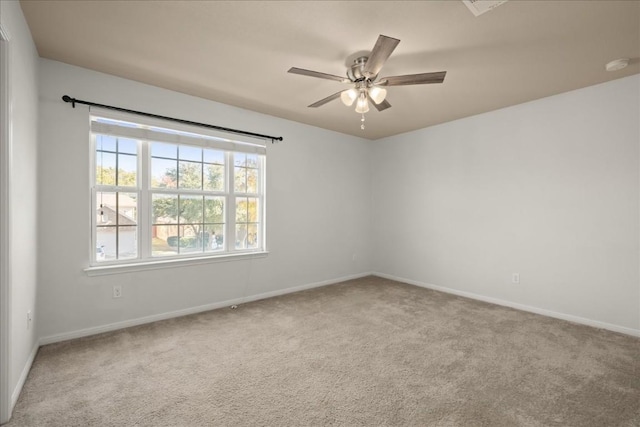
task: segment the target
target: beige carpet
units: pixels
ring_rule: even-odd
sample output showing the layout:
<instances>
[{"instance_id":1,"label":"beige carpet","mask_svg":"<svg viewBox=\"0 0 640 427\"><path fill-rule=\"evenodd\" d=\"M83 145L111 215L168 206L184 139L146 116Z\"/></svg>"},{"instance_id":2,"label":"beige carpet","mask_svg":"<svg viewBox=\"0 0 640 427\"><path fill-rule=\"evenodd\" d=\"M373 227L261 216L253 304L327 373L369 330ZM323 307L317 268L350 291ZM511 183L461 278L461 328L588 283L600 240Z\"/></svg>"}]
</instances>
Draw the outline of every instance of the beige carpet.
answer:
<instances>
[{"instance_id":1,"label":"beige carpet","mask_svg":"<svg viewBox=\"0 0 640 427\"><path fill-rule=\"evenodd\" d=\"M44 347L40 350L8 426L379 426L640 426L640 340L634 338L372 277L242 305L236 310L222 309Z\"/></svg>"}]
</instances>

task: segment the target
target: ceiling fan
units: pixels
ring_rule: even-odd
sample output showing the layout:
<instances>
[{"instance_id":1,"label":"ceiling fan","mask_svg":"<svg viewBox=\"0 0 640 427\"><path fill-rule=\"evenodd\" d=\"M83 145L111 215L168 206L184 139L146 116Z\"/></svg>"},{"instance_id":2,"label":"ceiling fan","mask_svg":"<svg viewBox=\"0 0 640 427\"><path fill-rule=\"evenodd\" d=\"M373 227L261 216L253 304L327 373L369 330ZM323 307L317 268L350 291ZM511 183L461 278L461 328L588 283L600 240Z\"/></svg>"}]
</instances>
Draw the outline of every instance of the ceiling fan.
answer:
<instances>
[{"instance_id":1,"label":"ceiling fan","mask_svg":"<svg viewBox=\"0 0 640 427\"><path fill-rule=\"evenodd\" d=\"M385 63L401 40L379 34L376 44L369 56L362 56L355 59L351 67L347 69L347 78L320 72L293 67L287 71L290 73L331 80L352 85L349 89L339 91L308 106L314 109L338 98L347 106L351 106L355 101L356 105L355 112L362 114L361 122L364 122L364 114L369 111L369 100L379 112L391 107L390 103L385 99L387 93L386 86L414 85L422 84L443 83L447 71L395 76L378 78L378 75ZM360 127L364 129L364 123Z\"/></svg>"}]
</instances>

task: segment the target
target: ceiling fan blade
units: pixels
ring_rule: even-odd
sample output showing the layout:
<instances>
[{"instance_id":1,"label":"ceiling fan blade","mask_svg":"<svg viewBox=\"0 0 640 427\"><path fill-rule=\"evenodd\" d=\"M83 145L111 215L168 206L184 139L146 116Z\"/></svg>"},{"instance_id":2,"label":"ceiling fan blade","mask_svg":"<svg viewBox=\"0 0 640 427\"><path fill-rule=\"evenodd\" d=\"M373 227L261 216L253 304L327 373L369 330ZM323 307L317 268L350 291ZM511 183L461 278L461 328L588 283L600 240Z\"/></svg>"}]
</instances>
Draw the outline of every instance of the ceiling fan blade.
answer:
<instances>
[{"instance_id":1,"label":"ceiling fan blade","mask_svg":"<svg viewBox=\"0 0 640 427\"><path fill-rule=\"evenodd\" d=\"M313 77L331 80L337 81L345 83L350 82L350 80L346 78L335 75L309 70L293 67L288 70L288 73L303 75Z\"/></svg>"},{"instance_id":2,"label":"ceiling fan blade","mask_svg":"<svg viewBox=\"0 0 640 427\"><path fill-rule=\"evenodd\" d=\"M369 78L376 76L380 71L385 63L400 41L401 40L381 35L379 35L376 43L363 69L363 74Z\"/></svg>"},{"instance_id":3,"label":"ceiling fan blade","mask_svg":"<svg viewBox=\"0 0 640 427\"><path fill-rule=\"evenodd\" d=\"M442 83L446 75L446 70L441 72L424 73L418 74L406 75L387 77L381 79L378 84L386 86L414 85L421 84Z\"/></svg>"},{"instance_id":4,"label":"ceiling fan blade","mask_svg":"<svg viewBox=\"0 0 640 427\"><path fill-rule=\"evenodd\" d=\"M340 96L343 91L339 91L339 92L333 94L310 105L307 107L315 108L319 107L325 104L338 98L340 98Z\"/></svg>"},{"instance_id":5,"label":"ceiling fan blade","mask_svg":"<svg viewBox=\"0 0 640 427\"><path fill-rule=\"evenodd\" d=\"M375 104L377 103L373 102L372 103L378 111L382 111L386 109L391 107L391 105L387 100L383 100L380 104Z\"/></svg>"}]
</instances>

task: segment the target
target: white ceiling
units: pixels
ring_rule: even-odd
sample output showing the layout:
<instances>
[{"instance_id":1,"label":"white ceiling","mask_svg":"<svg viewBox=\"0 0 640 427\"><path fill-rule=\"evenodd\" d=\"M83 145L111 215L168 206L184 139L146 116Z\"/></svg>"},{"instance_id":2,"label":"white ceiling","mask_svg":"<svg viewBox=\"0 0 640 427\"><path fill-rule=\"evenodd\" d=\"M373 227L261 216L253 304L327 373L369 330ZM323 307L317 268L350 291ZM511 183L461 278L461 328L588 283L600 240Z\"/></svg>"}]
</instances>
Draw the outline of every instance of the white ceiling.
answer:
<instances>
[{"instance_id":1,"label":"white ceiling","mask_svg":"<svg viewBox=\"0 0 640 427\"><path fill-rule=\"evenodd\" d=\"M640 1L510 1L476 18L461 1L358 2L292 1L20 1L40 56L267 114L373 140L611 80L640 72ZM380 113L373 108L366 115L366 130L360 130L360 116L337 100L316 109L306 106L346 87L342 83L286 73L293 66L343 76L355 55L371 49L380 33L401 40L379 76L448 71L444 84L390 87L387 98L393 107ZM619 72L605 72L604 63L622 57L631 58L631 65ZM212 118L212 124L225 126Z\"/></svg>"}]
</instances>

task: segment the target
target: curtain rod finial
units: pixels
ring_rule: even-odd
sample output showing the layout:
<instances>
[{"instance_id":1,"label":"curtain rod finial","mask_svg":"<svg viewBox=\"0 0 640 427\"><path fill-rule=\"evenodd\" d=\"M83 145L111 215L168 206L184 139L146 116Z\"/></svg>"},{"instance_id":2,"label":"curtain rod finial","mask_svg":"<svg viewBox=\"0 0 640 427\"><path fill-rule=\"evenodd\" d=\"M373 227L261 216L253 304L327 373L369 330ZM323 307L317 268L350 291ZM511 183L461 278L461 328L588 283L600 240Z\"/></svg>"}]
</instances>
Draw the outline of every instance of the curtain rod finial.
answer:
<instances>
[{"instance_id":1,"label":"curtain rod finial","mask_svg":"<svg viewBox=\"0 0 640 427\"><path fill-rule=\"evenodd\" d=\"M64 95L62 98L63 101L69 103L67 102L71 102L72 104L72 108L75 108L75 99L68 96L69 95Z\"/></svg>"}]
</instances>

